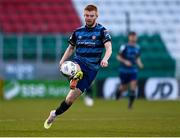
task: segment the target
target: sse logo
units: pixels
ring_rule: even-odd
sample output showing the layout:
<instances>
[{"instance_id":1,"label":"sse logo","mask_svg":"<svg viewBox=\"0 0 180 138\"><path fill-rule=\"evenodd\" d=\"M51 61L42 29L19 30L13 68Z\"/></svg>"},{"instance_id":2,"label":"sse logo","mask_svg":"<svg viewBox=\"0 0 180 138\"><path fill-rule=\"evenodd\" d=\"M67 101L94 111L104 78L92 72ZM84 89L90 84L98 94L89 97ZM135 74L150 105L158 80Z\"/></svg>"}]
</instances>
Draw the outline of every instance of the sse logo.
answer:
<instances>
[{"instance_id":1,"label":"sse logo","mask_svg":"<svg viewBox=\"0 0 180 138\"><path fill-rule=\"evenodd\" d=\"M170 78L151 78L149 79L148 79L146 84L145 87L145 95L147 99L152 100L157 100L161 99L168 100L174 100L178 98L178 83L176 79Z\"/></svg>"}]
</instances>

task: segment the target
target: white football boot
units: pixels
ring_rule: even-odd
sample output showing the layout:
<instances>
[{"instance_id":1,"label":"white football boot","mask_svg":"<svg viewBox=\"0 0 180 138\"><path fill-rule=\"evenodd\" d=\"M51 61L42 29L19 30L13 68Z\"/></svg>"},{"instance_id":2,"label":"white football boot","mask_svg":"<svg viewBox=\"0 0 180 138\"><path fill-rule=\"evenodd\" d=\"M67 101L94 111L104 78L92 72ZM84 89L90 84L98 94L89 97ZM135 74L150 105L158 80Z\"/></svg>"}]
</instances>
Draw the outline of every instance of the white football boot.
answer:
<instances>
[{"instance_id":1,"label":"white football boot","mask_svg":"<svg viewBox=\"0 0 180 138\"><path fill-rule=\"evenodd\" d=\"M49 117L48 117L44 123L44 127L45 129L49 129L51 126L56 117L55 112L55 110L52 110L50 113Z\"/></svg>"}]
</instances>

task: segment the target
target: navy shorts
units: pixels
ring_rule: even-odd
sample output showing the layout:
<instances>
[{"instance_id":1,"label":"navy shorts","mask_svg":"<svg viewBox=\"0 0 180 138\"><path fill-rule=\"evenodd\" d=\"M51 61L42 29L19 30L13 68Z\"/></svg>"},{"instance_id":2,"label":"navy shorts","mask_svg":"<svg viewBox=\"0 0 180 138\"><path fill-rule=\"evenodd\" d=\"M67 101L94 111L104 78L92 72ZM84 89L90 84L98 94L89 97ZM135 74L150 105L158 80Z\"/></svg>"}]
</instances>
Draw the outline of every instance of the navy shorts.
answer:
<instances>
[{"instance_id":1,"label":"navy shorts","mask_svg":"<svg viewBox=\"0 0 180 138\"><path fill-rule=\"evenodd\" d=\"M120 76L121 84L128 84L130 82L134 80L137 80L137 72L120 72Z\"/></svg>"},{"instance_id":2,"label":"navy shorts","mask_svg":"<svg viewBox=\"0 0 180 138\"><path fill-rule=\"evenodd\" d=\"M72 61L76 63L81 67L81 69L83 73L83 78L80 80L79 81L76 88L79 88L80 89L82 93L88 89L89 89L89 88L94 80L97 74L97 71L95 71L91 69L87 68L89 67L85 65L87 64L85 64L79 60L75 59Z\"/></svg>"}]
</instances>

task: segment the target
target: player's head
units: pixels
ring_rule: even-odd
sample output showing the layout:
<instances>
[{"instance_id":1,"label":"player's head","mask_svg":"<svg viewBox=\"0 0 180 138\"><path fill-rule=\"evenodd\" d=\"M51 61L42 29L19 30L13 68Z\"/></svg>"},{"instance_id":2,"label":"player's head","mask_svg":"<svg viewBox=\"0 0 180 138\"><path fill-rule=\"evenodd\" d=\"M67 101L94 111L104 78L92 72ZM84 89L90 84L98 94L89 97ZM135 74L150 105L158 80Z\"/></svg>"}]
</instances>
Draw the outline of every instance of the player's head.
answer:
<instances>
[{"instance_id":1,"label":"player's head","mask_svg":"<svg viewBox=\"0 0 180 138\"><path fill-rule=\"evenodd\" d=\"M96 6L94 5L87 5L84 9L84 14L85 22L88 27L92 27L96 24L96 20L98 16L98 10Z\"/></svg>"},{"instance_id":2,"label":"player's head","mask_svg":"<svg viewBox=\"0 0 180 138\"><path fill-rule=\"evenodd\" d=\"M131 43L136 43L137 39L137 37L136 32L132 31L130 33L129 31L128 38L128 42Z\"/></svg>"}]
</instances>

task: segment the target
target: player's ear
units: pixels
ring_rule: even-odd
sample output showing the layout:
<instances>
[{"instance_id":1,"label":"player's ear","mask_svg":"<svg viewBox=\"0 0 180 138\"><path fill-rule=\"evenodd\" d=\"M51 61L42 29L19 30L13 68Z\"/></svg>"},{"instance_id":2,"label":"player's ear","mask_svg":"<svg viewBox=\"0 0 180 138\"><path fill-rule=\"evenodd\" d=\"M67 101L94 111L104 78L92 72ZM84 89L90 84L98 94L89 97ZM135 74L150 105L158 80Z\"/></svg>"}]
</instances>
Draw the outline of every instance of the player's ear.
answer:
<instances>
[{"instance_id":1,"label":"player's ear","mask_svg":"<svg viewBox=\"0 0 180 138\"><path fill-rule=\"evenodd\" d=\"M96 17L100 16L99 15L97 11L96 13Z\"/></svg>"}]
</instances>

